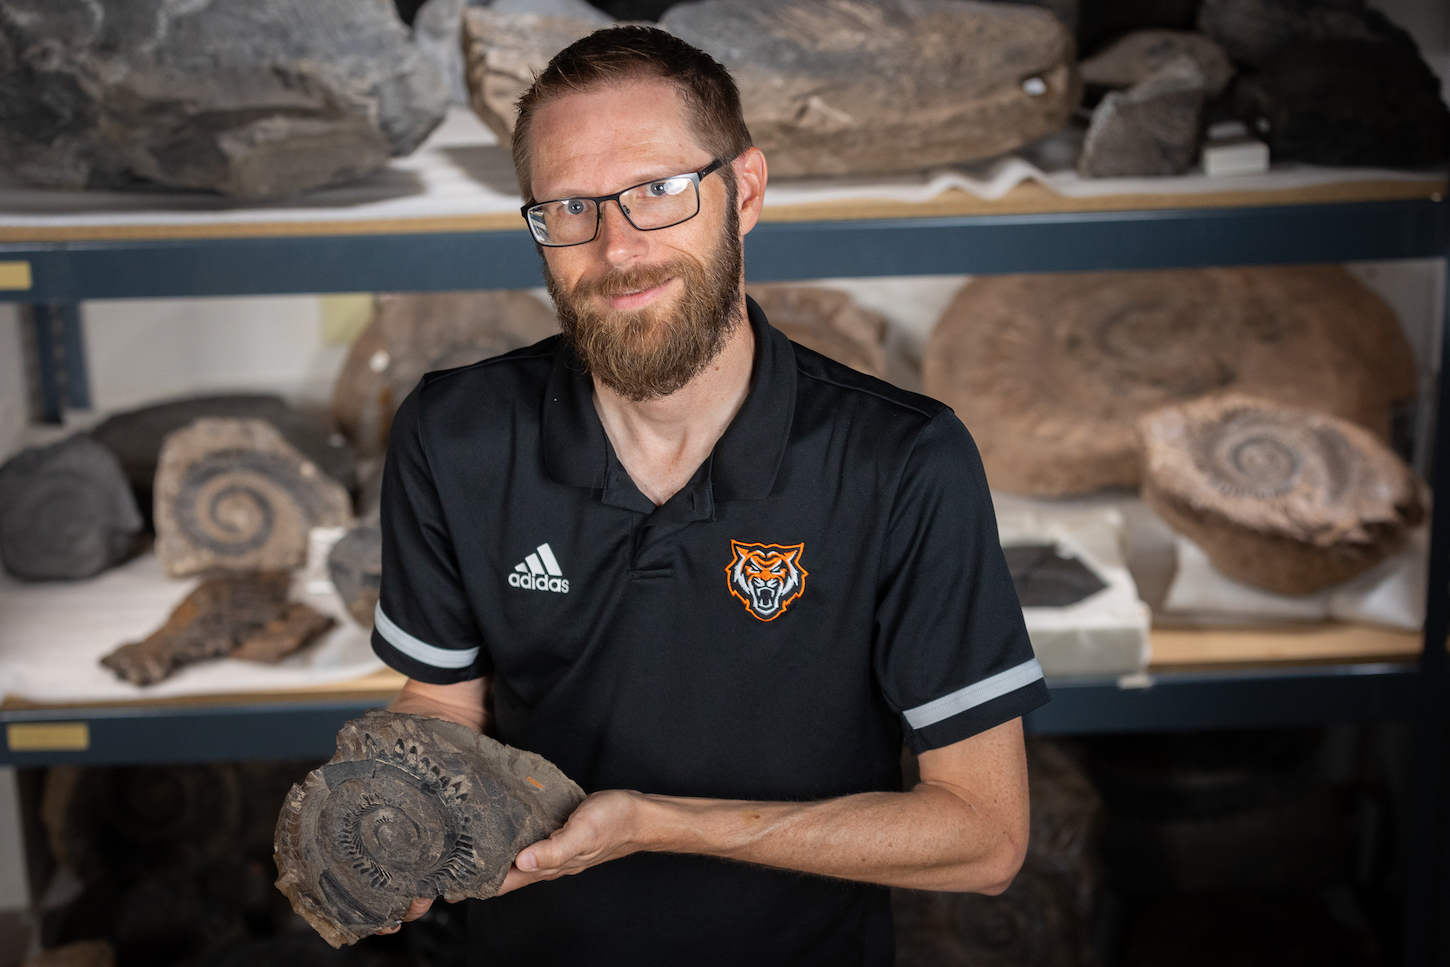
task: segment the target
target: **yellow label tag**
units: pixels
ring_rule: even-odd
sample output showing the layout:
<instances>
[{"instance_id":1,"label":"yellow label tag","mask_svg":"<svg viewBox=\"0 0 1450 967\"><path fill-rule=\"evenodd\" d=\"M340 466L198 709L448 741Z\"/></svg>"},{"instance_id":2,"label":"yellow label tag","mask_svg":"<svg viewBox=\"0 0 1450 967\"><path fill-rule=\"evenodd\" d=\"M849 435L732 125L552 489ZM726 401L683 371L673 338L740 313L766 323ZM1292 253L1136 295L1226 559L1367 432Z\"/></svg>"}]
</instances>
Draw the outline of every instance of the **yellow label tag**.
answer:
<instances>
[{"instance_id":1,"label":"yellow label tag","mask_svg":"<svg viewBox=\"0 0 1450 967\"><path fill-rule=\"evenodd\" d=\"M0 261L0 290L15 291L23 291L31 289L33 284L31 266L28 261Z\"/></svg>"},{"instance_id":2,"label":"yellow label tag","mask_svg":"<svg viewBox=\"0 0 1450 967\"><path fill-rule=\"evenodd\" d=\"M37 722L33 723L7 723L7 747L11 752L22 751L38 752L43 751L86 751L89 747L89 733L88 724L84 722Z\"/></svg>"}]
</instances>

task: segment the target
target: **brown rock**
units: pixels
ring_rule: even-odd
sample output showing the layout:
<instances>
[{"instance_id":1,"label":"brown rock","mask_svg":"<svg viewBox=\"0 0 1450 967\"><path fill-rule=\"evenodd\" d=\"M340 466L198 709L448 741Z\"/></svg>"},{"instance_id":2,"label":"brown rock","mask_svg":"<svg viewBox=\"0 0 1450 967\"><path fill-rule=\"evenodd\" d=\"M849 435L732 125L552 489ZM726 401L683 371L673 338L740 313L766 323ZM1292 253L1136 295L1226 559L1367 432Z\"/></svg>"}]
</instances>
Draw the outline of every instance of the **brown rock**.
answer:
<instances>
[{"instance_id":1,"label":"brown rock","mask_svg":"<svg viewBox=\"0 0 1450 967\"><path fill-rule=\"evenodd\" d=\"M891 359L887 347L889 325L883 316L859 306L845 293L816 287L784 285L751 285L746 293L760 305L771 325L782 332L793 341L854 369L881 379L892 379L893 370L906 365L904 361Z\"/></svg>"},{"instance_id":2,"label":"brown rock","mask_svg":"<svg viewBox=\"0 0 1450 967\"><path fill-rule=\"evenodd\" d=\"M1108 93L1093 112L1076 168L1083 177L1129 177L1170 175L1185 172L1197 157L1201 119L1208 82L1194 58L1181 54L1126 91Z\"/></svg>"},{"instance_id":3,"label":"brown rock","mask_svg":"<svg viewBox=\"0 0 1450 967\"><path fill-rule=\"evenodd\" d=\"M1355 576L1398 549L1423 514L1417 483L1408 467L1370 432L1345 420L1232 393L1166 408L1144 417L1141 423L1145 450L1144 499L1165 521L1200 545L1216 567L1233 578L1282 594L1305 594Z\"/></svg>"},{"instance_id":4,"label":"brown rock","mask_svg":"<svg viewBox=\"0 0 1450 967\"><path fill-rule=\"evenodd\" d=\"M540 755L506 746L450 721L376 710L345 725L338 735L338 754L290 792L277 823L275 846L279 888L294 907L334 948L351 943L401 919L414 897L441 897L447 901L494 896L520 850L557 830L585 795L576 784Z\"/></svg>"},{"instance_id":5,"label":"brown rock","mask_svg":"<svg viewBox=\"0 0 1450 967\"><path fill-rule=\"evenodd\" d=\"M1340 267L1311 266L999 276L975 280L964 288L944 314L929 344L923 368L927 393L952 405L976 438L992 487L1033 496L1060 496L1110 486L1136 486L1141 478L1137 418L1152 410L1214 392L1236 390L1354 420L1387 439L1391 404L1414 396L1414 357L1391 309Z\"/></svg>"},{"instance_id":6,"label":"brown rock","mask_svg":"<svg viewBox=\"0 0 1450 967\"><path fill-rule=\"evenodd\" d=\"M155 487L156 550L168 574L176 578L218 568L233 571L278 570L299 567L305 560L309 528L317 526L349 526L353 522L350 498L346 490L288 443L272 425L259 420L201 419L167 436L159 461Z\"/></svg>"},{"instance_id":7,"label":"brown rock","mask_svg":"<svg viewBox=\"0 0 1450 967\"><path fill-rule=\"evenodd\" d=\"M471 104L475 111L506 145L510 140L516 116L515 104L533 83L534 76L543 70L555 54L575 41L612 22L602 13L596 17L525 13L497 12L487 7L469 7L465 9L462 41Z\"/></svg>"},{"instance_id":8,"label":"brown rock","mask_svg":"<svg viewBox=\"0 0 1450 967\"><path fill-rule=\"evenodd\" d=\"M559 331L552 311L525 291L499 291L403 294L380 296L376 318L354 344L335 385L332 403L334 419L363 456L383 454L394 412L426 372L462 366L532 344Z\"/></svg>"},{"instance_id":9,"label":"brown rock","mask_svg":"<svg viewBox=\"0 0 1450 967\"><path fill-rule=\"evenodd\" d=\"M1081 96L1071 33L1054 15L1035 6L954 0L879 0L868 5L834 0L705 0L671 7L659 25L712 55L731 71L740 89L747 125L776 177L907 171L989 157L1025 144L1066 125Z\"/></svg>"},{"instance_id":10,"label":"brown rock","mask_svg":"<svg viewBox=\"0 0 1450 967\"><path fill-rule=\"evenodd\" d=\"M1160 29L1147 29L1130 33L1079 65L1084 84L1119 89L1129 88L1140 83L1181 56L1189 56L1203 73L1206 93L1211 97L1221 93L1235 74L1233 66L1220 46L1206 35L1197 32Z\"/></svg>"},{"instance_id":11,"label":"brown rock","mask_svg":"<svg viewBox=\"0 0 1450 967\"><path fill-rule=\"evenodd\" d=\"M116 958L115 950L107 940L86 940L66 944L53 948L25 961L22 967L114 967Z\"/></svg>"},{"instance_id":12,"label":"brown rock","mask_svg":"<svg viewBox=\"0 0 1450 967\"><path fill-rule=\"evenodd\" d=\"M291 577L286 571L211 578L203 582L175 609L162 627L143 641L127 644L101 659L101 663L116 672L119 677L143 686L163 680L180 666L205 659L230 656L259 661L276 661L310 642L333 626L333 620L300 603L287 603Z\"/></svg>"}]
</instances>

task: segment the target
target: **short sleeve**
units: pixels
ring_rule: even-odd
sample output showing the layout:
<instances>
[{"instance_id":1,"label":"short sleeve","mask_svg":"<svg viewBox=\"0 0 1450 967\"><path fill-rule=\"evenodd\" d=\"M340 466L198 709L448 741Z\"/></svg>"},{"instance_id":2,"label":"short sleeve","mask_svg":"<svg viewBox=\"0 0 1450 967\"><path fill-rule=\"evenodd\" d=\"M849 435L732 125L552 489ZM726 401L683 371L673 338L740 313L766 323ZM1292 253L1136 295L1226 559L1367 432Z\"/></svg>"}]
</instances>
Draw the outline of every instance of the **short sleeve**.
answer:
<instances>
[{"instance_id":1,"label":"short sleeve","mask_svg":"<svg viewBox=\"0 0 1450 967\"><path fill-rule=\"evenodd\" d=\"M907 744L916 752L946 746L1016 718L1049 701L1041 668L1034 656L1016 593L999 543L995 516L980 457L968 431L950 410L943 410L922 430L907 461L891 510L883 556L876 617L875 670L886 699L902 717Z\"/></svg>"},{"instance_id":2,"label":"short sleeve","mask_svg":"<svg viewBox=\"0 0 1450 967\"><path fill-rule=\"evenodd\" d=\"M391 428L380 502L380 523L382 535L382 566L379 598L371 641L374 650L387 665L411 678L433 684L449 684L478 678L491 672L492 667L466 595L443 508L430 468L420 418L422 383L400 406Z\"/></svg>"}]
</instances>

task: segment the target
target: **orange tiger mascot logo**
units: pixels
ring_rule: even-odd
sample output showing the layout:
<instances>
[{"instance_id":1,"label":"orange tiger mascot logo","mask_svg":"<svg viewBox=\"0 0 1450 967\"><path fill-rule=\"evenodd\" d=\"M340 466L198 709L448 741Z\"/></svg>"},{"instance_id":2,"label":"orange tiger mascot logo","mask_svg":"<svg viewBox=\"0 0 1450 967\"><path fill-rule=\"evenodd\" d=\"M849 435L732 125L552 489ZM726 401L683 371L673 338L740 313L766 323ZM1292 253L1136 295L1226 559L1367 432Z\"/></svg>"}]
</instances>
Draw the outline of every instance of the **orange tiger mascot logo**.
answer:
<instances>
[{"instance_id":1,"label":"orange tiger mascot logo","mask_svg":"<svg viewBox=\"0 0 1450 967\"><path fill-rule=\"evenodd\" d=\"M788 546L772 544L749 544L731 540L733 557L726 569L730 593L741 601L753 616L763 621L770 621L782 614L788 606L802 594L808 572L801 567L800 560L804 550L804 543Z\"/></svg>"}]
</instances>

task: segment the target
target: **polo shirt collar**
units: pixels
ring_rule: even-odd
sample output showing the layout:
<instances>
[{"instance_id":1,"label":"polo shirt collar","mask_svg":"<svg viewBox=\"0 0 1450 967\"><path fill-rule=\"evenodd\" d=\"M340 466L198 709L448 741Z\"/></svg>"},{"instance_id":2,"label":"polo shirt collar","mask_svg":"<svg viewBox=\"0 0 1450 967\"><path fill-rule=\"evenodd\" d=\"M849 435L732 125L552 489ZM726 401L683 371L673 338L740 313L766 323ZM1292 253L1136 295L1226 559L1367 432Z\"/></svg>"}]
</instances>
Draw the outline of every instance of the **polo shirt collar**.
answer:
<instances>
[{"instance_id":1,"label":"polo shirt collar","mask_svg":"<svg viewBox=\"0 0 1450 967\"><path fill-rule=\"evenodd\" d=\"M754 299L746 298L747 317L755 338L755 355L750 388L746 399L702 468L712 501L764 498L770 494L788 442L796 394L795 354L786 336L771 327ZM624 482L611 479L610 447L592 400L593 383L567 342L561 342L552 369L544 402L542 444L546 472L554 482L599 490L615 489Z\"/></svg>"}]
</instances>

